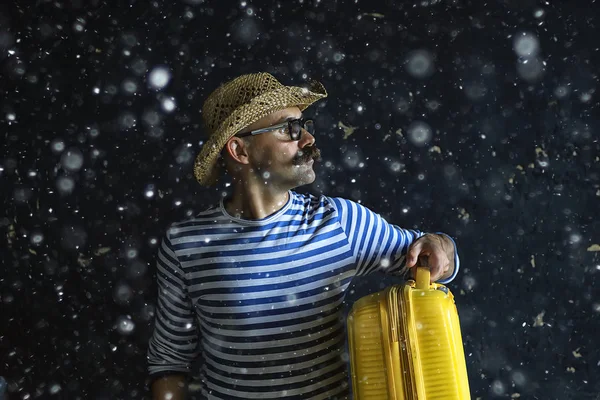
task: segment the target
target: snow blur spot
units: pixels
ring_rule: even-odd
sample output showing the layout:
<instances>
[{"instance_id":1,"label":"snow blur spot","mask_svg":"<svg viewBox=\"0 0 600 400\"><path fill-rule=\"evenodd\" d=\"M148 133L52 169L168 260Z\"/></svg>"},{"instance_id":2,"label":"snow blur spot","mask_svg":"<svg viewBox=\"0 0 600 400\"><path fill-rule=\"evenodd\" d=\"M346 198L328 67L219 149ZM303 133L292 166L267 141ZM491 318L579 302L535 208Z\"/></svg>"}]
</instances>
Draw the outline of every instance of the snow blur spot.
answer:
<instances>
[{"instance_id":1,"label":"snow blur spot","mask_svg":"<svg viewBox=\"0 0 600 400\"><path fill-rule=\"evenodd\" d=\"M54 395L58 393L62 390L62 388L59 383L54 383L50 385L48 390L51 395ZM1 389L0 392L1 394Z\"/></svg>"},{"instance_id":2,"label":"snow blur spot","mask_svg":"<svg viewBox=\"0 0 600 400\"><path fill-rule=\"evenodd\" d=\"M466 95L470 100L474 101L478 101L486 96L488 90L486 86L482 82L475 81L469 82L464 85L464 90Z\"/></svg>"},{"instance_id":3,"label":"snow blur spot","mask_svg":"<svg viewBox=\"0 0 600 400\"><path fill-rule=\"evenodd\" d=\"M30 240L31 244L35 245L39 245L43 243L44 239L44 238L43 234L39 232L35 232L30 236Z\"/></svg>"},{"instance_id":4,"label":"snow blur spot","mask_svg":"<svg viewBox=\"0 0 600 400\"><path fill-rule=\"evenodd\" d=\"M575 245L579 244L582 240L582 235L578 233L572 233L569 237L569 244L574 245Z\"/></svg>"},{"instance_id":5,"label":"snow blur spot","mask_svg":"<svg viewBox=\"0 0 600 400\"><path fill-rule=\"evenodd\" d=\"M33 192L31 188L30 188L22 186L15 188L13 192L13 199L18 203L25 203L30 200L33 194Z\"/></svg>"},{"instance_id":6,"label":"snow blur spot","mask_svg":"<svg viewBox=\"0 0 600 400\"><path fill-rule=\"evenodd\" d=\"M7 69L10 75L11 74L17 77L23 76L26 72L26 65L21 59L11 58ZM14 55L16 51L12 50L8 50L9 54Z\"/></svg>"},{"instance_id":7,"label":"snow blur spot","mask_svg":"<svg viewBox=\"0 0 600 400\"><path fill-rule=\"evenodd\" d=\"M79 149L75 148L70 148L62 155L61 160L61 165L67 170L71 172L75 172L79 170L83 165L84 160L83 155Z\"/></svg>"},{"instance_id":8,"label":"snow blur spot","mask_svg":"<svg viewBox=\"0 0 600 400\"><path fill-rule=\"evenodd\" d=\"M505 394L506 390L505 386L500 380L496 380L494 381L493 381L490 387L490 389L493 395L498 396L502 396Z\"/></svg>"},{"instance_id":9,"label":"snow blur spot","mask_svg":"<svg viewBox=\"0 0 600 400\"><path fill-rule=\"evenodd\" d=\"M140 76L144 75L147 71L147 65L145 60L141 59L135 59L131 64L131 68L134 73L138 76Z\"/></svg>"},{"instance_id":10,"label":"snow blur spot","mask_svg":"<svg viewBox=\"0 0 600 400\"><path fill-rule=\"evenodd\" d=\"M77 225L64 225L61 231L61 245L64 249L69 250L76 250L85 245L87 241L87 233L81 226Z\"/></svg>"},{"instance_id":11,"label":"snow blur spot","mask_svg":"<svg viewBox=\"0 0 600 400\"><path fill-rule=\"evenodd\" d=\"M434 71L434 57L432 53L426 50L416 50L409 53L406 58L405 63L405 68L407 72L412 76L419 79L426 78L432 75Z\"/></svg>"},{"instance_id":12,"label":"snow blur spot","mask_svg":"<svg viewBox=\"0 0 600 400\"><path fill-rule=\"evenodd\" d=\"M73 29L74 31L79 33L84 31L85 30L85 26L84 23L78 21L73 24Z\"/></svg>"},{"instance_id":13,"label":"snow blur spot","mask_svg":"<svg viewBox=\"0 0 600 400\"><path fill-rule=\"evenodd\" d=\"M251 45L259 38L260 28L258 24L255 19L251 18L245 18L234 22L232 28L233 38L240 43L247 45Z\"/></svg>"},{"instance_id":14,"label":"snow blur spot","mask_svg":"<svg viewBox=\"0 0 600 400\"><path fill-rule=\"evenodd\" d=\"M151 127L159 124L161 120L160 115L159 113L153 110L147 110L142 116L142 120L146 125Z\"/></svg>"},{"instance_id":15,"label":"snow blur spot","mask_svg":"<svg viewBox=\"0 0 600 400\"><path fill-rule=\"evenodd\" d=\"M55 274L58 267L58 263L55 260L51 259L46 259L44 262L44 270L45 274L49 275L53 275Z\"/></svg>"},{"instance_id":16,"label":"snow blur spot","mask_svg":"<svg viewBox=\"0 0 600 400\"><path fill-rule=\"evenodd\" d=\"M120 127L125 130L130 129L136 126L137 122L137 120L134 114L130 112L125 112L119 116L118 121Z\"/></svg>"},{"instance_id":17,"label":"snow blur spot","mask_svg":"<svg viewBox=\"0 0 600 400\"><path fill-rule=\"evenodd\" d=\"M402 114L407 113L411 108L413 104L413 100L412 96L408 95L409 96L400 96L396 102L396 110Z\"/></svg>"},{"instance_id":18,"label":"snow blur spot","mask_svg":"<svg viewBox=\"0 0 600 400\"><path fill-rule=\"evenodd\" d=\"M399 162L394 162L390 163L390 170L393 172L399 172L403 170L403 164Z\"/></svg>"},{"instance_id":19,"label":"snow blur spot","mask_svg":"<svg viewBox=\"0 0 600 400\"><path fill-rule=\"evenodd\" d=\"M421 7L429 7L437 4L441 2L441 0L422 0L418 2L418 5Z\"/></svg>"},{"instance_id":20,"label":"snow blur spot","mask_svg":"<svg viewBox=\"0 0 600 400\"><path fill-rule=\"evenodd\" d=\"M561 99L567 96L570 92L571 91L569 87L565 85L560 85L554 90L554 94L557 98Z\"/></svg>"},{"instance_id":21,"label":"snow blur spot","mask_svg":"<svg viewBox=\"0 0 600 400\"><path fill-rule=\"evenodd\" d=\"M540 49L539 40L534 34L526 32L521 32L515 36L513 43L513 48L516 54L520 57L531 57L535 56L539 53Z\"/></svg>"},{"instance_id":22,"label":"snow blur spot","mask_svg":"<svg viewBox=\"0 0 600 400\"><path fill-rule=\"evenodd\" d=\"M581 93L579 98L581 102L585 103L589 102L592 98L592 94L587 92L583 92L585 93Z\"/></svg>"},{"instance_id":23,"label":"snow blur spot","mask_svg":"<svg viewBox=\"0 0 600 400\"><path fill-rule=\"evenodd\" d=\"M127 249L126 253L126 257L129 259L135 259L138 255L138 251L139 250L130 248L131 249Z\"/></svg>"},{"instance_id":24,"label":"snow blur spot","mask_svg":"<svg viewBox=\"0 0 600 400\"><path fill-rule=\"evenodd\" d=\"M151 304L147 304L140 310L139 314L139 318L140 317L145 321L149 321L153 319L155 315L155 309L153 305Z\"/></svg>"},{"instance_id":25,"label":"snow blur spot","mask_svg":"<svg viewBox=\"0 0 600 400\"><path fill-rule=\"evenodd\" d=\"M113 297L116 303L120 305L124 305L128 304L133 297L133 291L129 285L125 283L119 283L115 288L113 293Z\"/></svg>"},{"instance_id":26,"label":"snow blur spot","mask_svg":"<svg viewBox=\"0 0 600 400\"><path fill-rule=\"evenodd\" d=\"M473 276L467 275L463 277L463 286L466 290L471 291L475 287L477 283L475 278Z\"/></svg>"},{"instance_id":27,"label":"snow blur spot","mask_svg":"<svg viewBox=\"0 0 600 400\"><path fill-rule=\"evenodd\" d=\"M148 184L144 190L144 196L149 199L154 197L155 193L155 186L152 184Z\"/></svg>"},{"instance_id":28,"label":"snow blur spot","mask_svg":"<svg viewBox=\"0 0 600 400\"><path fill-rule=\"evenodd\" d=\"M120 334L125 335L129 335L134 332L135 327L135 323L127 316L120 316L117 321L117 330Z\"/></svg>"},{"instance_id":29,"label":"snow blur spot","mask_svg":"<svg viewBox=\"0 0 600 400\"><path fill-rule=\"evenodd\" d=\"M94 138L99 136L100 132L100 130L96 127L88 127L88 132L90 137Z\"/></svg>"},{"instance_id":30,"label":"snow blur spot","mask_svg":"<svg viewBox=\"0 0 600 400\"><path fill-rule=\"evenodd\" d=\"M194 156L194 152L192 150L191 145L185 144L180 146L175 150L175 157L177 164L184 165L189 163L193 160Z\"/></svg>"},{"instance_id":31,"label":"snow blur spot","mask_svg":"<svg viewBox=\"0 0 600 400\"><path fill-rule=\"evenodd\" d=\"M140 278L144 276L146 273L148 269L147 264L142 261L138 259L135 259L131 264L128 269L127 273L129 278L134 279Z\"/></svg>"},{"instance_id":32,"label":"snow blur spot","mask_svg":"<svg viewBox=\"0 0 600 400\"><path fill-rule=\"evenodd\" d=\"M166 97L168 98L164 98L161 102L161 106L163 110L167 112L171 112L175 110L176 106L175 99L171 97Z\"/></svg>"},{"instance_id":33,"label":"snow blur spot","mask_svg":"<svg viewBox=\"0 0 600 400\"><path fill-rule=\"evenodd\" d=\"M427 144L431 140L432 136L432 130L430 126L426 123L422 121L413 121L407 130L409 140L416 146L421 147Z\"/></svg>"},{"instance_id":34,"label":"snow blur spot","mask_svg":"<svg viewBox=\"0 0 600 400\"><path fill-rule=\"evenodd\" d=\"M116 95L118 92L118 90L116 86L114 85L107 85L105 89L105 92L110 95Z\"/></svg>"},{"instance_id":35,"label":"snow blur spot","mask_svg":"<svg viewBox=\"0 0 600 400\"><path fill-rule=\"evenodd\" d=\"M435 100L430 100L426 102L426 106L430 111L434 112L438 110L441 106L442 105L439 101Z\"/></svg>"},{"instance_id":36,"label":"snow blur spot","mask_svg":"<svg viewBox=\"0 0 600 400\"><path fill-rule=\"evenodd\" d=\"M13 35L9 32L4 31L0 31L0 49L5 50L11 47L14 43L14 39Z\"/></svg>"},{"instance_id":37,"label":"snow blur spot","mask_svg":"<svg viewBox=\"0 0 600 400\"><path fill-rule=\"evenodd\" d=\"M138 87L137 83L130 79L125 79L127 80L124 80L121 86L123 90L126 94L131 95L135 94L137 91Z\"/></svg>"},{"instance_id":38,"label":"snow blur spot","mask_svg":"<svg viewBox=\"0 0 600 400\"><path fill-rule=\"evenodd\" d=\"M128 47L133 47L137 45L138 43L137 37L132 33L124 33L121 39L124 45Z\"/></svg>"},{"instance_id":39,"label":"snow blur spot","mask_svg":"<svg viewBox=\"0 0 600 400\"><path fill-rule=\"evenodd\" d=\"M545 65L543 61L538 57L534 57L530 58L520 58L517 63L517 72L520 77L524 80L530 82L534 82L540 79L543 74L545 69Z\"/></svg>"},{"instance_id":40,"label":"snow blur spot","mask_svg":"<svg viewBox=\"0 0 600 400\"><path fill-rule=\"evenodd\" d=\"M158 90L162 89L166 87L171 79L171 74L168 68L163 66L158 66L153 69L150 73L148 77L148 81L150 85L153 89Z\"/></svg>"},{"instance_id":41,"label":"snow blur spot","mask_svg":"<svg viewBox=\"0 0 600 400\"><path fill-rule=\"evenodd\" d=\"M520 371L515 371L512 373L512 377L511 377L514 383L519 386L525 386L526 382L527 384L527 379L524 373Z\"/></svg>"},{"instance_id":42,"label":"snow blur spot","mask_svg":"<svg viewBox=\"0 0 600 400\"><path fill-rule=\"evenodd\" d=\"M56 186L57 189L61 195L66 195L71 194L75 187L75 182L73 178L66 176L62 176L58 178L57 177Z\"/></svg>"},{"instance_id":43,"label":"snow blur spot","mask_svg":"<svg viewBox=\"0 0 600 400\"><path fill-rule=\"evenodd\" d=\"M392 173L397 174L405 171L405 164L397 160L393 159L387 159L389 169Z\"/></svg>"},{"instance_id":44,"label":"snow blur spot","mask_svg":"<svg viewBox=\"0 0 600 400\"><path fill-rule=\"evenodd\" d=\"M345 166L349 169L358 169L363 161L363 156L361 151L357 148L358 149L354 149L348 150L343 153L343 162Z\"/></svg>"}]
</instances>

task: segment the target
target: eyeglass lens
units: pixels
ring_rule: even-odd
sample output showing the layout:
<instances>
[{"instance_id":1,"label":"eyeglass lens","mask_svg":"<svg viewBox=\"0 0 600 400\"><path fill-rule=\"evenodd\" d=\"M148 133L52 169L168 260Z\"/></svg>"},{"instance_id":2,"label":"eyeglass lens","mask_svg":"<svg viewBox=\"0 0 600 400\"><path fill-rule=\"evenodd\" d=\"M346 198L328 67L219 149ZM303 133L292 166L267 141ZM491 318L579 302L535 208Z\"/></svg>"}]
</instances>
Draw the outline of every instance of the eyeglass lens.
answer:
<instances>
[{"instance_id":1,"label":"eyeglass lens","mask_svg":"<svg viewBox=\"0 0 600 400\"><path fill-rule=\"evenodd\" d=\"M302 125L311 135L314 134L314 122L311 120L295 120L290 125L290 135L293 140L299 140L301 136Z\"/></svg>"}]
</instances>

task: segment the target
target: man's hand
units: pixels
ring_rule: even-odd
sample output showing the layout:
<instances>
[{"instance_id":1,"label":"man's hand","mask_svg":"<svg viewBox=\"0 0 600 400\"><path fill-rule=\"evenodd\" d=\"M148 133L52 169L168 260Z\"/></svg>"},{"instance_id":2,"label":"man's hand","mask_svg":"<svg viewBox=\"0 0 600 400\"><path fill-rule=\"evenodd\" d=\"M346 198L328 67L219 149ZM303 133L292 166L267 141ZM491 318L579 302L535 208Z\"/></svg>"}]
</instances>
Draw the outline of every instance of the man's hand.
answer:
<instances>
[{"instance_id":1,"label":"man's hand","mask_svg":"<svg viewBox=\"0 0 600 400\"><path fill-rule=\"evenodd\" d=\"M413 277L416 276L415 271L416 266L421 266L429 268L430 272L430 280L433 282L443 279L449 278L454 273L454 246L451 240L444 235L438 234L426 234L413 242L407 251L406 260L406 267L410 269Z\"/></svg>"}]
</instances>

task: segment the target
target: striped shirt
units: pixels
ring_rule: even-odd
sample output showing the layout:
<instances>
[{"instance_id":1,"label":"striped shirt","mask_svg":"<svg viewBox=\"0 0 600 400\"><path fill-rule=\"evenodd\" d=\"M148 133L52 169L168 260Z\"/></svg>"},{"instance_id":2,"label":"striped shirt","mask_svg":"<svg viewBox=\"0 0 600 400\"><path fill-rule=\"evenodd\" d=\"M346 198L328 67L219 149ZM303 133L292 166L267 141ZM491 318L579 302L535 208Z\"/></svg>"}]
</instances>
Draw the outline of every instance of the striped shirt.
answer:
<instances>
[{"instance_id":1,"label":"striped shirt","mask_svg":"<svg viewBox=\"0 0 600 400\"><path fill-rule=\"evenodd\" d=\"M376 272L401 274L408 245L425 233L392 225L366 207L346 199L300 194L290 190L289 201L277 212L261 220L244 220L229 215L222 202L191 219L172 225L168 230L158 251L157 276L159 290L154 329L148 348L149 371L151 378L170 373L189 373L192 361L201 356L200 393L207 399L341 399L349 397L348 356L345 352L344 296L353 278ZM454 275L442 283L450 282L459 270L458 257L456 253Z\"/></svg>"}]
</instances>

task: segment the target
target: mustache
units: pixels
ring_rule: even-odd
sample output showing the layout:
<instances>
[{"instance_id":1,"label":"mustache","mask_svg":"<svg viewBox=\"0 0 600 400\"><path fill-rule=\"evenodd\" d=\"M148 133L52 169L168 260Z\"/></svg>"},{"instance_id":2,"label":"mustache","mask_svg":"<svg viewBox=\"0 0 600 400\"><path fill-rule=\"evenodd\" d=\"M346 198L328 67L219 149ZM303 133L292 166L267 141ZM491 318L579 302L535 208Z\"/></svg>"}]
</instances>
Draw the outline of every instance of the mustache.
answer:
<instances>
[{"instance_id":1,"label":"mustache","mask_svg":"<svg viewBox=\"0 0 600 400\"><path fill-rule=\"evenodd\" d=\"M315 146L310 146L298 151L298 153L294 156L293 161L295 164L299 164L307 162L313 159L316 161L321 161L321 153L320 149Z\"/></svg>"}]
</instances>

